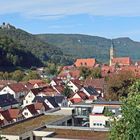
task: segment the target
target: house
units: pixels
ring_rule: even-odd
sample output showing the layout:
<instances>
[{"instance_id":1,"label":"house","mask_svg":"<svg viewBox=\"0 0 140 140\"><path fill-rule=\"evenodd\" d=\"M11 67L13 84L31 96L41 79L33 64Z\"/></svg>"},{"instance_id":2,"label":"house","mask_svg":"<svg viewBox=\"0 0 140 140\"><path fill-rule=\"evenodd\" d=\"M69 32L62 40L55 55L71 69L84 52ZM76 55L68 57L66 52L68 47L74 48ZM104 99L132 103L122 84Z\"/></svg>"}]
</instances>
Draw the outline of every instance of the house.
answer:
<instances>
[{"instance_id":1,"label":"house","mask_svg":"<svg viewBox=\"0 0 140 140\"><path fill-rule=\"evenodd\" d=\"M69 107L72 107L74 110L73 115L76 122L78 126L86 126L88 125L91 129L94 128L105 128L104 130L108 129L110 122L111 116L114 115L114 117L121 117L121 102L117 101L105 101L101 99L99 99L95 101L91 100L88 100L82 101L76 104L73 104Z\"/></svg>"},{"instance_id":2,"label":"house","mask_svg":"<svg viewBox=\"0 0 140 140\"><path fill-rule=\"evenodd\" d=\"M12 80L0 80L0 89L4 88L5 86L13 83L18 83L16 81Z\"/></svg>"},{"instance_id":3,"label":"house","mask_svg":"<svg viewBox=\"0 0 140 140\"><path fill-rule=\"evenodd\" d=\"M3 123L2 125L4 125L18 121L24 119L24 118L21 113L19 109L14 108L12 109L5 110L0 112L0 120L4 122Z\"/></svg>"},{"instance_id":4,"label":"house","mask_svg":"<svg viewBox=\"0 0 140 140\"><path fill-rule=\"evenodd\" d=\"M96 59L92 58L88 58L86 59L77 59L75 63L73 64L77 67L90 67L90 68L94 67L96 63Z\"/></svg>"},{"instance_id":5,"label":"house","mask_svg":"<svg viewBox=\"0 0 140 140\"><path fill-rule=\"evenodd\" d=\"M36 109L34 104L32 104L25 106L22 110L22 114L25 118L29 118L35 116L39 114Z\"/></svg>"},{"instance_id":6,"label":"house","mask_svg":"<svg viewBox=\"0 0 140 140\"><path fill-rule=\"evenodd\" d=\"M19 103L18 102L13 96L14 95L9 94L9 93L5 94L0 95L0 109L4 110L12 108L19 107Z\"/></svg>"},{"instance_id":7,"label":"house","mask_svg":"<svg viewBox=\"0 0 140 140\"><path fill-rule=\"evenodd\" d=\"M79 103L83 100L80 98L70 98L68 103L69 107L70 105Z\"/></svg>"},{"instance_id":8,"label":"house","mask_svg":"<svg viewBox=\"0 0 140 140\"><path fill-rule=\"evenodd\" d=\"M104 92L106 87L106 83L104 78L100 78L96 79L86 79L84 82L84 86L89 86L94 87L99 94L101 94L102 97L104 97Z\"/></svg>"},{"instance_id":9,"label":"house","mask_svg":"<svg viewBox=\"0 0 140 140\"><path fill-rule=\"evenodd\" d=\"M80 77L80 70L76 69L72 69L74 70L70 70L69 73L69 74L71 78L71 79L75 80L73 79L79 79Z\"/></svg>"},{"instance_id":10,"label":"house","mask_svg":"<svg viewBox=\"0 0 140 140\"><path fill-rule=\"evenodd\" d=\"M46 105L48 104L36 102L34 103L35 109L39 114L43 113L48 110L51 109Z\"/></svg>"},{"instance_id":11,"label":"house","mask_svg":"<svg viewBox=\"0 0 140 140\"><path fill-rule=\"evenodd\" d=\"M21 83L29 90L34 88L32 84L28 82L19 82Z\"/></svg>"},{"instance_id":12,"label":"house","mask_svg":"<svg viewBox=\"0 0 140 140\"><path fill-rule=\"evenodd\" d=\"M66 97L62 95L58 95L60 96L54 96L55 102L61 107L67 107L68 105L68 101Z\"/></svg>"},{"instance_id":13,"label":"house","mask_svg":"<svg viewBox=\"0 0 140 140\"><path fill-rule=\"evenodd\" d=\"M27 81L34 86L32 87L34 88L38 88L43 87L49 85L47 83L42 80L38 79L34 79L32 80Z\"/></svg>"},{"instance_id":14,"label":"house","mask_svg":"<svg viewBox=\"0 0 140 140\"><path fill-rule=\"evenodd\" d=\"M132 61L130 57L114 57L116 58L112 58L111 62L111 66L115 65L114 66L116 65L121 66L127 66L132 64Z\"/></svg>"},{"instance_id":15,"label":"house","mask_svg":"<svg viewBox=\"0 0 140 140\"><path fill-rule=\"evenodd\" d=\"M25 97L23 101L23 107L28 105L32 104L32 102L36 96L37 95L44 89L42 88L34 88L36 89L31 89Z\"/></svg>"},{"instance_id":16,"label":"house","mask_svg":"<svg viewBox=\"0 0 140 140\"><path fill-rule=\"evenodd\" d=\"M62 80L65 81L69 81L71 79L71 75L70 75L69 71L62 71L58 74L57 78Z\"/></svg>"},{"instance_id":17,"label":"house","mask_svg":"<svg viewBox=\"0 0 140 140\"><path fill-rule=\"evenodd\" d=\"M100 95L96 90L94 87L90 86L86 87L84 87L80 90L82 91L87 95L89 99L97 100L98 98L99 96L100 98Z\"/></svg>"},{"instance_id":18,"label":"house","mask_svg":"<svg viewBox=\"0 0 140 140\"><path fill-rule=\"evenodd\" d=\"M81 81L79 80L70 80L67 84L68 87L75 93L81 89L82 87L83 86Z\"/></svg>"},{"instance_id":19,"label":"house","mask_svg":"<svg viewBox=\"0 0 140 140\"><path fill-rule=\"evenodd\" d=\"M111 74L116 72L116 69L114 65L113 66L103 65L101 68L101 73L102 77L110 76Z\"/></svg>"},{"instance_id":20,"label":"house","mask_svg":"<svg viewBox=\"0 0 140 140\"><path fill-rule=\"evenodd\" d=\"M22 102L23 99L28 92L29 90L21 83L12 83L14 84L10 84L6 86L0 91L0 95L9 93L9 94L13 95L13 96L17 101Z\"/></svg>"},{"instance_id":21,"label":"house","mask_svg":"<svg viewBox=\"0 0 140 140\"><path fill-rule=\"evenodd\" d=\"M40 93L46 96L53 96L60 95L61 90L61 86L58 88L55 87L55 88L51 86L47 86L43 88L42 87L42 91ZM59 92L59 90L60 90L60 91Z\"/></svg>"},{"instance_id":22,"label":"house","mask_svg":"<svg viewBox=\"0 0 140 140\"><path fill-rule=\"evenodd\" d=\"M60 107L59 106L56 102L54 97L50 96L38 96L40 95L36 96L34 100L33 99L34 104L35 102L44 103L51 109L56 108Z\"/></svg>"},{"instance_id":23,"label":"house","mask_svg":"<svg viewBox=\"0 0 140 140\"><path fill-rule=\"evenodd\" d=\"M79 91L75 93L69 98L69 105L81 102L82 101L89 99L87 95L82 91Z\"/></svg>"},{"instance_id":24,"label":"house","mask_svg":"<svg viewBox=\"0 0 140 140\"><path fill-rule=\"evenodd\" d=\"M27 105L32 104L32 102L37 95L42 96L53 96L60 95L60 92L53 88L54 87L48 86L43 87L39 88L31 89L25 97L23 101L23 107Z\"/></svg>"},{"instance_id":25,"label":"house","mask_svg":"<svg viewBox=\"0 0 140 140\"><path fill-rule=\"evenodd\" d=\"M94 104L94 106L92 110L92 112L89 116L89 120L90 128L108 128L110 127L110 123L112 120L112 116L117 117L121 117L121 106L120 108L121 103L117 101L96 101L92 104Z\"/></svg>"},{"instance_id":26,"label":"house","mask_svg":"<svg viewBox=\"0 0 140 140\"><path fill-rule=\"evenodd\" d=\"M50 85L53 86L57 86L55 85L59 86L57 85L63 85L64 83L62 80L62 79L55 78L51 80Z\"/></svg>"},{"instance_id":27,"label":"house","mask_svg":"<svg viewBox=\"0 0 140 140\"><path fill-rule=\"evenodd\" d=\"M64 80L69 80L67 81L71 80L78 79L80 78L80 70L76 69L71 69L73 70L65 70L61 71L57 77L58 78Z\"/></svg>"}]
</instances>

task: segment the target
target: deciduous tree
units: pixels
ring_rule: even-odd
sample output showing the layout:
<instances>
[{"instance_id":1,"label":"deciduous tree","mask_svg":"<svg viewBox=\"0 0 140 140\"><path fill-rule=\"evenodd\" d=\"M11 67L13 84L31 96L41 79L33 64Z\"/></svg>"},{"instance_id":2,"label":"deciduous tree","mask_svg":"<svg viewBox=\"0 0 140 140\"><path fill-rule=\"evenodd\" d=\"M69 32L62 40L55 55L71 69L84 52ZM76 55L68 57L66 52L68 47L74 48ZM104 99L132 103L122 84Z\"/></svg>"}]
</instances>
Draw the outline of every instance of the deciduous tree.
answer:
<instances>
[{"instance_id":1,"label":"deciduous tree","mask_svg":"<svg viewBox=\"0 0 140 140\"><path fill-rule=\"evenodd\" d=\"M122 104L123 102L121 109L122 107L122 117L119 119L114 118L114 122L112 124L110 135L110 140L139 140L140 138L140 120L139 122L140 114L140 80L138 81L137 81L128 89L130 90L129 93L128 98L124 98L122 101Z\"/></svg>"}]
</instances>

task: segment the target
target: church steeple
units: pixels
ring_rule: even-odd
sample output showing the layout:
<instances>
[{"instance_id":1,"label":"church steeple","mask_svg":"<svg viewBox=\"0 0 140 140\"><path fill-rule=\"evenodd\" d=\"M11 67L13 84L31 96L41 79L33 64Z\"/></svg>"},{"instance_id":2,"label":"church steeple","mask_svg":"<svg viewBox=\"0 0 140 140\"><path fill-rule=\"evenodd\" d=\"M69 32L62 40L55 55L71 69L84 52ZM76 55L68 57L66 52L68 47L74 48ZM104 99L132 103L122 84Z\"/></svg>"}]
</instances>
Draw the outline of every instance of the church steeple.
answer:
<instances>
[{"instance_id":1,"label":"church steeple","mask_svg":"<svg viewBox=\"0 0 140 140\"><path fill-rule=\"evenodd\" d=\"M112 60L114 56L114 47L112 39L111 41L110 54L110 65L111 67Z\"/></svg>"}]
</instances>

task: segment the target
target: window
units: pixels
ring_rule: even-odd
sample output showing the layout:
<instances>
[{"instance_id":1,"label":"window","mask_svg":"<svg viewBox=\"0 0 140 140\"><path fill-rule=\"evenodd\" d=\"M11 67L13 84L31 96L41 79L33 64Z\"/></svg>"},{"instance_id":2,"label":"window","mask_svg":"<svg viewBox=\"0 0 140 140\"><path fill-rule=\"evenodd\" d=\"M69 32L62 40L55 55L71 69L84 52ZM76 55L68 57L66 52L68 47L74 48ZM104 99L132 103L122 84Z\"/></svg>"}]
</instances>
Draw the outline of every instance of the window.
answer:
<instances>
[{"instance_id":1,"label":"window","mask_svg":"<svg viewBox=\"0 0 140 140\"><path fill-rule=\"evenodd\" d=\"M23 114L26 116L29 114L26 112Z\"/></svg>"},{"instance_id":2,"label":"window","mask_svg":"<svg viewBox=\"0 0 140 140\"><path fill-rule=\"evenodd\" d=\"M83 65L82 61L81 63L81 67Z\"/></svg>"},{"instance_id":3,"label":"window","mask_svg":"<svg viewBox=\"0 0 140 140\"><path fill-rule=\"evenodd\" d=\"M85 64L86 65L87 65L86 61Z\"/></svg>"},{"instance_id":4,"label":"window","mask_svg":"<svg viewBox=\"0 0 140 140\"><path fill-rule=\"evenodd\" d=\"M96 123L93 123L94 126L96 126Z\"/></svg>"}]
</instances>

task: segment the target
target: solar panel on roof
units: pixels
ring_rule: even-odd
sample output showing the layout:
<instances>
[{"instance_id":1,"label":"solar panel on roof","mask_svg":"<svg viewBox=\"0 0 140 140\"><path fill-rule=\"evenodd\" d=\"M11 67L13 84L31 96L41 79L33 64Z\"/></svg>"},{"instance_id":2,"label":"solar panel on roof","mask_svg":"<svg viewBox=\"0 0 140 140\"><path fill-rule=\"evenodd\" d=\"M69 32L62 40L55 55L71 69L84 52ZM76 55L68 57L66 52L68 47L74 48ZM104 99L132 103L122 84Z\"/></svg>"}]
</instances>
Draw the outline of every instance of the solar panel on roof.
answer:
<instances>
[{"instance_id":1,"label":"solar panel on roof","mask_svg":"<svg viewBox=\"0 0 140 140\"><path fill-rule=\"evenodd\" d=\"M95 113L99 114L103 113L104 107L105 106L94 106L93 111L92 109L92 113L94 113L97 114Z\"/></svg>"}]
</instances>

